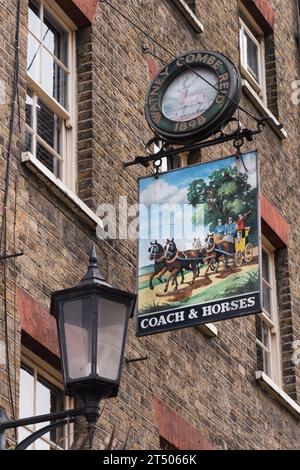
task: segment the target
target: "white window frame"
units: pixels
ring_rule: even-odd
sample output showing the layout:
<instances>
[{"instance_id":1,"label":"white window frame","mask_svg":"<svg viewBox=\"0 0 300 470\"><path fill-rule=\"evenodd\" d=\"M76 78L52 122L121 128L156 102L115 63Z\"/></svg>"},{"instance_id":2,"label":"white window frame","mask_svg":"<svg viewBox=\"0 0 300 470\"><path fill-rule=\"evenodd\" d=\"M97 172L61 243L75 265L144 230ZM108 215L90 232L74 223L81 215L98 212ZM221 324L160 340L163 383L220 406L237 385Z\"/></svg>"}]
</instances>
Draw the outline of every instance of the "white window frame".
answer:
<instances>
[{"instance_id":1,"label":"white window frame","mask_svg":"<svg viewBox=\"0 0 300 470\"><path fill-rule=\"evenodd\" d=\"M33 155L35 158L36 144L39 141L54 158L54 161L61 161L60 174L60 178L67 187L75 193L77 185L77 164L76 157L77 133L76 108L77 110L76 91L77 78L76 73L76 26L55 2L48 0L41 0L41 15L43 15L44 7L54 17L56 21L68 34L68 69L56 58L55 60L65 72L68 71L67 85L68 95L68 109L65 109L61 104L48 94L46 90L27 73L27 85L33 96L34 101L40 98L42 102L62 120L61 131L61 153L59 154L46 143L41 137L37 135L36 118L36 112L34 112L33 123L32 128L26 124L26 131L33 137ZM53 56L53 54L44 46L42 47ZM33 33L29 33L37 40ZM42 68L42 60L40 66Z\"/></svg>"},{"instance_id":2,"label":"white window frame","mask_svg":"<svg viewBox=\"0 0 300 470\"><path fill-rule=\"evenodd\" d=\"M263 101L265 103L267 102L266 81L265 47L264 34L263 32L249 15L247 15L247 21L243 20L244 16L239 18L240 30L239 32L240 36L240 52L241 70L242 74L254 90ZM245 34L246 33L258 48L258 69L259 81L257 81L249 69L247 61L247 42Z\"/></svg>"},{"instance_id":3,"label":"white window frame","mask_svg":"<svg viewBox=\"0 0 300 470\"><path fill-rule=\"evenodd\" d=\"M197 33L202 33L204 30L203 24L202 24L197 16L191 9L188 5L185 0L172 0L173 2L178 8L180 10L187 21L191 26Z\"/></svg>"},{"instance_id":4,"label":"white window frame","mask_svg":"<svg viewBox=\"0 0 300 470\"><path fill-rule=\"evenodd\" d=\"M64 392L63 380L61 374L47 363L41 359L28 349L22 346L21 351L21 364L30 369L34 372L34 392L36 389L36 384L38 376L46 380L50 384L54 386L55 388ZM58 450L66 450L70 449L74 440L74 425L70 423L63 428L68 430L65 432L64 443L65 447L62 447L56 444L44 436L38 439L46 444L51 446ZM64 405L65 411L74 408L74 398L65 395ZM32 433L36 431L36 425L32 425L23 427L27 432ZM35 402L35 396L32 397L28 396L28 399L33 399L33 409L35 410L36 407ZM32 444L32 449L35 450L35 443Z\"/></svg>"},{"instance_id":5,"label":"white window frame","mask_svg":"<svg viewBox=\"0 0 300 470\"><path fill-rule=\"evenodd\" d=\"M269 265L269 282L263 280L270 289L270 312L267 312L263 307L263 311L259 315L267 334L267 345L265 345L256 337L256 342L257 346L268 355L269 363L269 370L262 371L275 383L280 387L282 386L282 368L281 353L280 330L278 313L277 290L275 264L275 249L267 239L263 236L262 241L262 248L268 257Z\"/></svg>"}]
</instances>

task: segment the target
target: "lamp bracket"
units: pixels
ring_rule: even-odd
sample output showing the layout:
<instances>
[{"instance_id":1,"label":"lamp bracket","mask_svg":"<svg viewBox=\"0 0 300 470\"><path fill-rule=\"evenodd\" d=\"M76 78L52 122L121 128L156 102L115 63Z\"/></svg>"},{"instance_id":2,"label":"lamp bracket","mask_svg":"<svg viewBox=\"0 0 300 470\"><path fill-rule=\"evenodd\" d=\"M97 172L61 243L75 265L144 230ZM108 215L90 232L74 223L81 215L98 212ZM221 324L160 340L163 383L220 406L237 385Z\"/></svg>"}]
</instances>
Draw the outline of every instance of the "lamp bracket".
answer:
<instances>
[{"instance_id":1,"label":"lamp bracket","mask_svg":"<svg viewBox=\"0 0 300 470\"><path fill-rule=\"evenodd\" d=\"M126 358L125 356L125 362L128 364L132 363L145 361L148 360L148 356L142 356L144 357L132 358Z\"/></svg>"},{"instance_id":2,"label":"lamp bracket","mask_svg":"<svg viewBox=\"0 0 300 470\"><path fill-rule=\"evenodd\" d=\"M24 252L20 252L19 253L15 253L8 255L9 254L4 255L1 255L0 257L0 261L3 261L7 259L19 257L24 255Z\"/></svg>"},{"instance_id":3,"label":"lamp bracket","mask_svg":"<svg viewBox=\"0 0 300 470\"><path fill-rule=\"evenodd\" d=\"M258 123L256 129L242 128L240 121L236 118L231 118L215 133L214 138L202 141L185 144L180 146L177 141L177 143L166 141L159 137L158 136L151 139L145 146L146 151L144 156L136 156L133 161L124 162L124 168L138 164L148 167L150 162L160 161L164 157L170 158L184 152L188 152L221 144L231 141L238 142L244 142L245 139L250 142L254 140L254 136L262 132L265 126L266 118L262 118ZM154 143L161 149L155 154L151 153L150 148ZM226 127L233 124L237 127L233 132L226 132Z\"/></svg>"}]
</instances>

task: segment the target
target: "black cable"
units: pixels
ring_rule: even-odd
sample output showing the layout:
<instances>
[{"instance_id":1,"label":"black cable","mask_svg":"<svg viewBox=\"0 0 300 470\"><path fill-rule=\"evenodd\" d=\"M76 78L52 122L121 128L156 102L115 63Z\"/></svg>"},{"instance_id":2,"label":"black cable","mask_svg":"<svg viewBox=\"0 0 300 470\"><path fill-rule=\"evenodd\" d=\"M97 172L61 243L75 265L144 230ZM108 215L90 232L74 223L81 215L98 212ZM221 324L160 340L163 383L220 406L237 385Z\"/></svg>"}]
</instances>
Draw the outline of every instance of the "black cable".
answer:
<instances>
[{"instance_id":1,"label":"black cable","mask_svg":"<svg viewBox=\"0 0 300 470\"><path fill-rule=\"evenodd\" d=\"M13 269L14 291L13 290L14 298L13 302L14 320L14 369L15 391L15 403L17 403L17 369L16 356L17 358L16 349L17 329L16 306L16 286L17 288L16 279L17 276L16 271L16 256L13 259ZM16 227L17 221L17 195L18 179L17 175L15 178L15 183L14 190L15 194L14 209L13 235L13 252L16 253L17 235Z\"/></svg>"},{"instance_id":2,"label":"black cable","mask_svg":"<svg viewBox=\"0 0 300 470\"><path fill-rule=\"evenodd\" d=\"M6 156L6 160L5 183L3 201L3 210L1 236L0 246L2 249L2 241L3 243L3 255L7 256L7 217L8 201L10 185L11 154L14 131L15 113L19 82L19 61L20 37L21 0L17 0L16 30L15 37L15 60L13 84L12 101L9 122L9 135ZM8 328L8 310L7 287L7 260L3 260L4 265L3 270L3 278L4 294L3 298L4 308L4 328L6 352L6 368L8 380L9 396L11 404L11 408L13 419L15 419L15 406L13 397L11 375L11 371L9 353L9 343L8 339L9 335ZM17 435L15 431L15 438L17 441Z\"/></svg>"},{"instance_id":3,"label":"black cable","mask_svg":"<svg viewBox=\"0 0 300 470\"><path fill-rule=\"evenodd\" d=\"M262 123L267 120L271 120L277 128L277 125L271 117L266 116L262 118L255 115L251 113L244 108L237 102L226 95L226 93L220 90L208 80L202 76L191 67L187 64L182 59L178 58L176 54L173 53L154 38L150 34L128 17L125 15L118 9L106 0L100 0L100 2L106 4L139 31L152 42L174 58L181 62L186 68L196 75L213 88L220 94L224 96L226 100L231 102L236 105L239 109L250 117L254 119L258 123ZM152 55L151 51L147 51ZM280 127L283 128L282 124Z\"/></svg>"}]
</instances>

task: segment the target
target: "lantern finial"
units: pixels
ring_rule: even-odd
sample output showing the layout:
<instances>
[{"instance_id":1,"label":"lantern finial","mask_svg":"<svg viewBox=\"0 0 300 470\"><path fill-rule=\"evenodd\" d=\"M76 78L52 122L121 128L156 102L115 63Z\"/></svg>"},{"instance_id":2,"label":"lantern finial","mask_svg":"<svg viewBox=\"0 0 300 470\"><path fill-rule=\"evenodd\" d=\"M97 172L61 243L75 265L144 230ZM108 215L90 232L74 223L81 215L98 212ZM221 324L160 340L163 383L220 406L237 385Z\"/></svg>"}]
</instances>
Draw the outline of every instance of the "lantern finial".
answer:
<instances>
[{"instance_id":1,"label":"lantern finial","mask_svg":"<svg viewBox=\"0 0 300 470\"><path fill-rule=\"evenodd\" d=\"M88 270L84 278L81 280L80 285L93 284L101 283L102 284L106 284L103 277L101 275L98 264L96 250L96 246L94 242L93 242L89 260L89 265Z\"/></svg>"}]
</instances>

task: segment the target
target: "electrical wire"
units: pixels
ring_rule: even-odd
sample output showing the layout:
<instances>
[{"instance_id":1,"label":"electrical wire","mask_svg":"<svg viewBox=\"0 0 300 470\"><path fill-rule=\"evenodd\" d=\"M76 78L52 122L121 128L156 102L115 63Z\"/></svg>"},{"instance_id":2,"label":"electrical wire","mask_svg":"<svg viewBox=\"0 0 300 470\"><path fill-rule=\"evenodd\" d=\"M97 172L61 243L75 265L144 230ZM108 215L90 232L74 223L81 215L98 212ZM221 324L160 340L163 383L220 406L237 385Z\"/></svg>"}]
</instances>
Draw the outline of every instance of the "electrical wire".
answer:
<instances>
[{"instance_id":1,"label":"electrical wire","mask_svg":"<svg viewBox=\"0 0 300 470\"><path fill-rule=\"evenodd\" d=\"M20 30L21 8L21 0L17 0L17 6L15 42L15 58L13 84L12 97L12 101L9 122L9 133L6 156L5 183L4 189L3 204L2 226L1 231L0 250L3 247L2 255L7 256L8 237L7 218L8 202L10 186L11 159L14 128L19 81L19 74ZM9 352L8 314L7 281L7 260L3 259L3 279L4 293L3 297L4 309L4 329L6 353L6 367L10 402L13 419L16 419L15 406L12 389L11 370ZM17 439L17 434L15 430L15 439Z\"/></svg>"},{"instance_id":2,"label":"electrical wire","mask_svg":"<svg viewBox=\"0 0 300 470\"><path fill-rule=\"evenodd\" d=\"M208 80L202 76L185 62L175 54L159 42L145 30L108 1L109 0L100 0L100 2L106 4L119 15L124 19L130 23L133 27L139 31L153 43L163 50L172 57L180 62L188 69L213 88L220 94L224 96L226 100L231 102L236 105L238 109L246 114L260 124L268 120L272 121L277 128L278 126L273 119L269 116L260 117L255 115L248 111L244 108L237 102L226 95L226 93L220 90ZM154 54L148 49L149 53L154 56ZM280 129L284 126L280 125Z\"/></svg>"},{"instance_id":3,"label":"electrical wire","mask_svg":"<svg viewBox=\"0 0 300 470\"><path fill-rule=\"evenodd\" d=\"M16 349L17 341L16 343L17 337L17 327L16 304L16 286L17 288L16 280L17 276L16 267L16 259L14 256L13 261L13 273L14 289L13 293L14 299L13 297L14 327L14 369L15 391L15 403L17 403L17 356ZM14 195L15 193L14 210L13 233L13 252L16 253L17 235L17 229L16 231L17 223L17 207L18 201L17 197L18 191L17 193L18 185L18 174L15 178Z\"/></svg>"}]
</instances>

